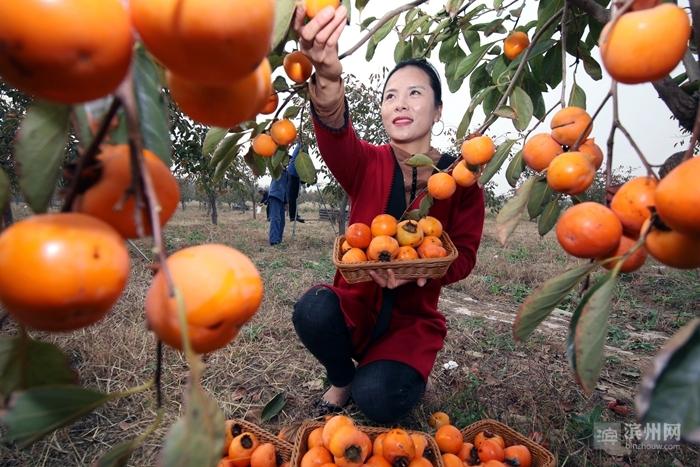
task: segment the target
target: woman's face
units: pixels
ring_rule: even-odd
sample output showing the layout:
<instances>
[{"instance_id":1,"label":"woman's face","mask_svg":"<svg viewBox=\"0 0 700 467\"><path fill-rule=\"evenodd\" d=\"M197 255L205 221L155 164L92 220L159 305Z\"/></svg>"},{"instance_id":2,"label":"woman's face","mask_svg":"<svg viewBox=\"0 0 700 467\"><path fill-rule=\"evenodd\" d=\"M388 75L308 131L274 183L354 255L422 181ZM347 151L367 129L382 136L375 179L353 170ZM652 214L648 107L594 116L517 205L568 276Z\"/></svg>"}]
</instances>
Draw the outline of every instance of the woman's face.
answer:
<instances>
[{"instance_id":1,"label":"woman's face","mask_svg":"<svg viewBox=\"0 0 700 467\"><path fill-rule=\"evenodd\" d=\"M407 66L398 70L391 76L386 84L381 109L381 114L384 127L392 142L402 144L424 142L429 145L432 125L440 119L441 106L436 106L434 100L434 94L428 75L418 67L412 66Z\"/></svg>"}]
</instances>

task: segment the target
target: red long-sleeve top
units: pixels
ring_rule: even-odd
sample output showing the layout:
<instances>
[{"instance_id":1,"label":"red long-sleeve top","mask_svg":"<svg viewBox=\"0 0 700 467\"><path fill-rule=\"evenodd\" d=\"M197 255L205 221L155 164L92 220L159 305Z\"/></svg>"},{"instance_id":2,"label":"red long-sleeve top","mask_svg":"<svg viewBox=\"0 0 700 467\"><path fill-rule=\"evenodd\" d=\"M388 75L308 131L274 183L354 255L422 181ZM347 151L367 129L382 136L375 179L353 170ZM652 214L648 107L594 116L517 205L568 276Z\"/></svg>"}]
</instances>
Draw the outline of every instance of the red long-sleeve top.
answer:
<instances>
[{"instance_id":1,"label":"red long-sleeve top","mask_svg":"<svg viewBox=\"0 0 700 467\"><path fill-rule=\"evenodd\" d=\"M436 200L428 213L440 220L459 252L458 256L442 279L430 279L425 286L419 287L413 282L397 288L388 330L367 348L382 302L382 288L373 281L349 285L337 271L332 285L326 285L337 294L361 366L375 360L393 360L405 363L414 368L427 380L434 364L437 353L442 348L447 329L444 316L436 309L441 287L465 278L473 269L484 223L484 202L482 189L475 185L468 188L458 187L454 195L446 200ZM345 123L341 129L331 129L314 117L314 127L320 153L329 169L351 198L350 223L361 222L369 225L375 216L384 212L388 204L395 168L395 157L389 144L377 146L362 140L357 136L346 113ZM412 204L412 208L417 208L422 197L418 197Z\"/></svg>"}]
</instances>

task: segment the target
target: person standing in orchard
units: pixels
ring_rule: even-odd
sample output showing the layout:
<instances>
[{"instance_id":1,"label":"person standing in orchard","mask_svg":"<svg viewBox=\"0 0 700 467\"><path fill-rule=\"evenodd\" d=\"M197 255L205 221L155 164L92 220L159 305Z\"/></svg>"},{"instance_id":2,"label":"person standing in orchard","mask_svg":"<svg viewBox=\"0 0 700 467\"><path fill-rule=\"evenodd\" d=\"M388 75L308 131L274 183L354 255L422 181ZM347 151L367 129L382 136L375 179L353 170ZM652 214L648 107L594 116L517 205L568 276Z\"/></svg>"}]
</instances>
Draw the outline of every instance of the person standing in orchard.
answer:
<instances>
[{"instance_id":1,"label":"person standing in orchard","mask_svg":"<svg viewBox=\"0 0 700 467\"><path fill-rule=\"evenodd\" d=\"M442 347L447 330L444 316L436 309L442 286L464 279L474 267L484 221L483 190L475 184L467 188L459 187L451 198L435 201L428 214L441 221L459 253L444 277L437 279L398 280L392 270L370 272L373 281L350 284L337 272L332 285L317 285L309 289L294 306L293 323L301 341L326 369L331 386L320 399L322 408L336 410L346 405L350 398L367 417L377 422L389 423L404 417L421 399L438 352ZM446 169L456 158L441 154L431 146L431 129L440 120L442 108L440 77L426 60L416 59L400 63L389 74L382 93L381 118L390 143L377 146L361 140L354 131L345 97L337 44L347 18L347 10L341 6L335 10L327 7L305 23L305 12L301 6L295 12L294 27L300 38L300 48L316 68L309 87L314 129L322 158L351 199L350 223L362 222L368 225L377 214L389 213L398 219L407 208L417 208L422 198L421 193L433 171L430 167L409 167L405 162L416 153L427 154L438 168Z\"/></svg>"}]
</instances>

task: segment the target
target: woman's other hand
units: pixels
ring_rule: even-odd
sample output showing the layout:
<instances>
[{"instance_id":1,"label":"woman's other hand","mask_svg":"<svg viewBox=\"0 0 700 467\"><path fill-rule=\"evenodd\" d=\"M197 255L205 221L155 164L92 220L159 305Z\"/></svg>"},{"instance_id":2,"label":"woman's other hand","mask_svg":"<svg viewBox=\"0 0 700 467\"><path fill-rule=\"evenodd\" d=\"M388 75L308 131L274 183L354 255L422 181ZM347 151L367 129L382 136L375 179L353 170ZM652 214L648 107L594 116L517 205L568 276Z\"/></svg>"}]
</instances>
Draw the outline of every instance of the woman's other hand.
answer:
<instances>
[{"instance_id":1,"label":"woman's other hand","mask_svg":"<svg viewBox=\"0 0 700 467\"><path fill-rule=\"evenodd\" d=\"M305 13L303 6L298 6L295 13L293 28L299 36L300 50L307 56L314 66L317 76L329 80L339 80L342 71L342 67L338 55L338 40L345 26L347 18L347 9L342 4L336 9L328 7L321 11L312 19L304 25Z\"/></svg>"},{"instance_id":2,"label":"woman's other hand","mask_svg":"<svg viewBox=\"0 0 700 467\"><path fill-rule=\"evenodd\" d=\"M426 278L410 279L397 279L393 269L387 269L385 270L381 270L369 271L369 274L378 285L384 288L393 289L409 283L416 282L418 287L422 287L426 284L427 280Z\"/></svg>"}]
</instances>

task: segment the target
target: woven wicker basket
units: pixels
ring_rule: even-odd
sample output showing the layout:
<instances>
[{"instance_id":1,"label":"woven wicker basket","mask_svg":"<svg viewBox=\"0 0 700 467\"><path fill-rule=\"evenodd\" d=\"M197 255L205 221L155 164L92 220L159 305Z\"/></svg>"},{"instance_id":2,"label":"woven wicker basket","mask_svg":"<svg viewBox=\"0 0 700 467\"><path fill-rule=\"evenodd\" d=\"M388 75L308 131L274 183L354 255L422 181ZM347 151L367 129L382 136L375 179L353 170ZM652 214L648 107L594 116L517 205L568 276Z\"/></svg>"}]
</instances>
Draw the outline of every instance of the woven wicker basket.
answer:
<instances>
[{"instance_id":1,"label":"woven wicker basket","mask_svg":"<svg viewBox=\"0 0 700 467\"><path fill-rule=\"evenodd\" d=\"M250 422L240 419L232 419L228 421L233 422L233 427L240 424L241 431L253 433L260 443L271 443L274 445L277 452L284 461L287 462L291 460L294 449L294 445L290 442L281 440L275 435Z\"/></svg>"},{"instance_id":2,"label":"woven wicker basket","mask_svg":"<svg viewBox=\"0 0 700 467\"><path fill-rule=\"evenodd\" d=\"M515 444L520 444L525 446L529 449L532 456L532 467L554 467L556 462L553 454L545 448L506 425L495 420L485 419L474 423L461 430L465 441L472 442L477 434L482 431L489 431L495 434L502 436L507 446Z\"/></svg>"},{"instance_id":3,"label":"woven wicker basket","mask_svg":"<svg viewBox=\"0 0 700 467\"><path fill-rule=\"evenodd\" d=\"M371 261L347 264L341 262L342 254L340 249L346 237L341 235L336 238L333 251L333 262L344 278L349 284L373 280L367 270L392 269L397 279L439 278L445 275L450 265L458 257L458 252L454 244L444 231L440 237L447 252L447 256L440 258L434 258L384 262L378 261Z\"/></svg>"},{"instance_id":4,"label":"woven wicker basket","mask_svg":"<svg viewBox=\"0 0 700 467\"><path fill-rule=\"evenodd\" d=\"M307 442L309 434L316 428L323 426L324 423L316 420L306 420L299 429L293 451L291 465L293 467L300 467L302 458L307 450ZM441 457L439 453L439 449L432 436L424 432L409 430L405 430L409 433L417 433L425 436L428 443L426 450L430 449L434 456L424 456L430 460L434 467L444 467ZM357 427L369 436L372 442L380 434L390 430L385 428L362 426Z\"/></svg>"}]
</instances>

